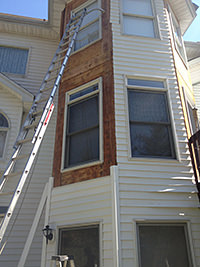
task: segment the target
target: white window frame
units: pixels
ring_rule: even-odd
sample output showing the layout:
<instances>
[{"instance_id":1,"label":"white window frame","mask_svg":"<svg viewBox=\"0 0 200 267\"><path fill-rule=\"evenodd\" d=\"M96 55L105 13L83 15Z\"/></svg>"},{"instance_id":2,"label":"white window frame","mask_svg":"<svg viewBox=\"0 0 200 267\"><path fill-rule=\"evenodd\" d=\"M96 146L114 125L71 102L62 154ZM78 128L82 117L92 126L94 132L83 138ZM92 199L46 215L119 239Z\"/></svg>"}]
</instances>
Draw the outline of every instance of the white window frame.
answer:
<instances>
[{"instance_id":1,"label":"white window frame","mask_svg":"<svg viewBox=\"0 0 200 267\"><path fill-rule=\"evenodd\" d=\"M103 258L102 254L103 244L103 236L102 238L103 230L103 220L93 221L93 220L91 221L83 221L73 224L68 224L60 225L56 228L57 246L57 252L58 250L60 245L59 234L60 230L65 229L70 229L82 227L88 227L96 225L100 226L99 227L99 260L100 266L97 267L103 267Z\"/></svg>"},{"instance_id":2,"label":"white window frame","mask_svg":"<svg viewBox=\"0 0 200 267\"><path fill-rule=\"evenodd\" d=\"M77 169L83 168L99 164L103 162L103 102L102 104L103 100L102 93L103 95L102 88L102 77L101 77L78 87L67 92L65 98L65 108L64 121L63 138L62 157L62 161L61 172ZM68 104L78 101L76 99L71 101L70 100L70 95L83 90L95 84L98 84L98 90L95 91L78 98L78 100L84 99L97 93L99 94L99 160L94 161L87 163L89 162L84 163L71 167L64 168L65 152L66 140L67 114Z\"/></svg>"},{"instance_id":3,"label":"white window frame","mask_svg":"<svg viewBox=\"0 0 200 267\"><path fill-rule=\"evenodd\" d=\"M160 38L159 22L158 17L159 16L156 16L155 8L153 0L150 0L151 4L152 10L153 15L152 16L148 15L146 15L130 13L123 12L123 10L124 0L121 0L121 16L122 26L121 30L124 35L131 36L136 36L142 38L151 38L153 39ZM154 37L151 37L143 35L138 35L125 33L124 28L124 16L138 18L148 19L152 21L153 25L154 35Z\"/></svg>"},{"instance_id":4,"label":"white window frame","mask_svg":"<svg viewBox=\"0 0 200 267\"><path fill-rule=\"evenodd\" d=\"M126 116L127 120L128 138L128 160L130 161L134 161L138 159L141 161L142 159L146 161L174 161L176 160L181 161L181 159L178 146L178 139L176 133L175 121L174 119L172 106L169 93L168 82L164 77L157 76L151 77L153 76L145 76L141 75L133 76L128 76L124 75L124 84L126 95L125 97L126 101ZM128 91L129 87L131 89L135 89L147 91L152 91L165 92L166 94L168 111L169 113L169 117L171 125L172 140L172 144L174 147L174 158L154 157L148 156L150 157L140 156L132 156L131 140L130 127L129 117L128 96ZM163 82L164 86L164 88L153 87L149 86L138 86L128 85L128 79L133 79L150 81L154 81Z\"/></svg>"},{"instance_id":5,"label":"white window frame","mask_svg":"<svg viewBox=\"0 0 200 267\"><path fill-rule=\"evenodd\" d=\"M73 53L75 53L83 49L84 49L90 45L93 44L98 41L102 38L102 18L100 10L99 13L98 19L94 20L93 20L79 29L79 32L84 29L86 28L95 22L99 20L99 38L98 38L95 40L85 45L80 48L73 51ZM71 11L71 15L72 15L80 11L85 8L86 8L90 5L96 2L97 2L98 8L101 8L101 0L90 0L88 1Z\"/></svg>"},{"instance_id":6,"label":"white window frame","mask_svg":"<svg viewBox=\"0 0 200 267\"><path fill-rule=\"evenodd\" d=\"M179 219L175 220L171 219L167 220L154 220L148 219L144 218L146 219L140 219L134 220L133 218L133 230L135 234L134 243L136 248L137 262L137 266L139 267L141 266L140 247L140 242L138 226L141 225L149 226L147 225L160 226L164 225L169 226L169 225L176 226L183 226L185 231L186 246L187 248L189 259L191 267L196 266L195 261L194 249L193 247L192 236L191 223L189 220Z\"/></svg>"},{"instance_id":7,"label":"white window frame","mask_svg":"<svg viewBox=\"0 0 200 267\"><path fill-rule=\"evenodd\" d=\"M24 73L19 73L5 72L1 72L4 73L10 76L17 77L23 77L23 78L27 76L28 72L28 67L30 59L30 52L31 48L26 46L14 46L11 44L8 43L4 44L6 43L1 43L0 45L1 47L10 48L16 49L27 50L28 52L25 71Z\"/></svg>"},{"instance_id":8,"label":"white window frame","mask_svg":"<svg viewBox=\"0 0 200 267\"><path fill-rule=\"evenodd\" d=\"M1 113L6 119L8 123L8 127L0 127L0 133L2 131L6 131L7 132L5 141L3 151L2 156L0 156L0 159L3 159L5 155L5 150L7 145L8 135L10 128L10 122L8 118L5 114L4 112L0 111L0 115Z\"/></svg>"}]
</instances>

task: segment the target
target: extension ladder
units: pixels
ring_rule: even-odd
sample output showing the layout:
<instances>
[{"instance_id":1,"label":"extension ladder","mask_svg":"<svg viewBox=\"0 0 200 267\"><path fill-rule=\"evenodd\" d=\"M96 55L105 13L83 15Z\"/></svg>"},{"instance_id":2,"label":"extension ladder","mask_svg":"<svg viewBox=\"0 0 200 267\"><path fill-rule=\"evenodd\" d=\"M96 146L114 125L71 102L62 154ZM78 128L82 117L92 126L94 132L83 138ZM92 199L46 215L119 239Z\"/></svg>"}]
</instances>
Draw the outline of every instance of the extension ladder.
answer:
<instances>
[{"instance_id":1,"label":"extension ladder","mask_svg":"<svg viewBox=\"0 0 200 267\"><path fill-rule=\"evenodd\" d=\"M53 111L54 106L53 101L62 76L75 42L84 17L90 12L85 9L82 12L71 16L70 20L65 29L65 31L55 54L38 92L34 100L30 110L21 129L14 146L14 151L3 175L0 181L0 197L2 195L13 194L7 211L1 225L0 232L0 243L1 243L10 220L25 183L35 159L43 138ZM24 164L21 171L15 174L19 176L19 178L17 186L14 192L3 192L5 185L9 178L15 175L14 170L17 162L26 156L25 166ZM24 156L23 154L23 150L28 151Z\"/></svg>"}]
</instances>

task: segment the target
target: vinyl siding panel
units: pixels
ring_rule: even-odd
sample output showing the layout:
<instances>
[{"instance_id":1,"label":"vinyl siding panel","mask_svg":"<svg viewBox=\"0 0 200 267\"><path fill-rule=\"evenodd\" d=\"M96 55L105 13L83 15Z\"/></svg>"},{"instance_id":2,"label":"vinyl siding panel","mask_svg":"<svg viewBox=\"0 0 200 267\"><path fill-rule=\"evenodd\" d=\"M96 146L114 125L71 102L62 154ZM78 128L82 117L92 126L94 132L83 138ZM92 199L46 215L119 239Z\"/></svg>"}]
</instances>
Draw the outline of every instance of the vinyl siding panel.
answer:
<instances>
[{"instance_id":1,"label":"vinyl siding panel","mask_svg":"<svg viewBox=\"0 0 200 267\"><path fill-rule=\"evenodd\" d=\"M52 242L48 245L47 256L47 265L45 266L50 266L50 262L51 256L57 254L58 236L58 229L69 226L85 225L93 223L100 223L100 229L101 256L102 266L113 266L113 238L112 215L112 198L111 177L103 177L60 187L53 188L52 194L50 216L50 224L54 225L57 230L56 241Z\"/></svg>"},{"instance_id":2,"label":"vinyl siding panel","mask_svg":"<svg viewBox=\"0 0 200 267\"><path fill-rule=\"evenodd\" d=\"M193 179L193 173L188 148L184 117L180 98L174 62L170 41L170 35L166 12L162 0L154 0L155 10L159 23L160 36L156 39L132 36L128 36L122 33L122 27L123 19L120 13L120 1L111 1L111 19L113 30L113 51L115 94L115 111L116 127L117 159L119 171L119 204L121 255L122 266L130 267L134 266L138 266L137 245L135 226L136 222L141 220L166 221L172 221L176 222L189 221L191 225L191 230L192 242L190 244L195 255L196 266L200 266L199 258L200 254L198 250L199 245L195 230L200 221L198 208L199 204ZM128 118L127 97L125 81L126 77L161 79L166 81L174 140L177 159L171 160L147 158L131 158L130 153L129 126ZM180 72L183 73L183 66L180 64Z\"/></svg>"}]
</instances>

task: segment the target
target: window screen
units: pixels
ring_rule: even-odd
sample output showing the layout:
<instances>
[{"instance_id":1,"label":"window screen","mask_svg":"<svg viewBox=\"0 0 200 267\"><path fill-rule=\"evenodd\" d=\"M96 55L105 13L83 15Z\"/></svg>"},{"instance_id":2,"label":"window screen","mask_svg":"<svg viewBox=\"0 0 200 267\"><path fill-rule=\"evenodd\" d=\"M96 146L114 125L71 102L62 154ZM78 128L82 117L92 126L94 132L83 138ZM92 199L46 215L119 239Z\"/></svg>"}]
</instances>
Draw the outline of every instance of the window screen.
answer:
<instances>
[{"instance_id":1,"label":"window screen","mask_svg":"<svg viewBox=\"0 0 200 267\"><path fill-rule=\"evenodd\" d=\"M6 47L0 46L0 63L1 61L0 68L0 72L12 73L15 74L24 74L26 73L26 69L28 56L28 50L26 49L14 48L10 47Z\"/></svg>"},{"instance_id":2,"label":"window screen","mask_svg":"<svg viewBox=\"0 0 200 267\"><path fill-rule=\"evenodd\" d=\"M75 266L80 267L99 267L99 227L98 225L95 225L91 226L77 227L66 229L61 229L59 233L59 249L58 253L61 255L69 255L74 257L75 265Z\"/></svg>"},{"instance_id":3,"label":"window screen","mask_svg":"<svg viewBox=\"0 0 200 267\"><path fill-rule=\"evenodd\" d=\"M85 89L79 92L71 95L75 100L69 102L67 107L66 136L65 153L64 168L70 167L94 161L99 160L99 103L98 84Z\"/></svg>"},{"instance_id":4,"label":"window screen","mask_svg":"<svg viewBox=\"0 0 200 267\"><path fill-rule=\"evenodd\" d=\"M141 267L188 267L192 266L190 256L188 249L188 245L186 233L186 226L182 224L178 225L146 225L138 225L139 252L140 264Z\"/></svg>"},{"instance_id":5,"label":"window screen","mask_svg":"<svg viewBox=\"0 0 200 267\"><path fill-rule=\"evenodd\" d=\"M174 157L174 151L172 137L171 127L168 109L167 105L167 101L165 92L138 90L129 89L128 93L129 113L130 129L131 146L132 156L144 156L161 157L165 157L169 158Z\"/></svg>"},{"instance_id":6,"label":"window screen","mask_svg":"<svg viewBox=\"0 0 200 267\"><path fill-rule=\"evenodd\" d=\"M91 43L99 38L99 18L100 12L97 10L95 10L84 17L81 27L81 28L77 36L74 47L74 51L75 51L85 46L90 43ZM86 7L88 11L93 9L98 8L98 3L96 0L95 2L87 6ZM82 11L77 11L76 14L81 12Z\"/></svg>"}]
</instances>

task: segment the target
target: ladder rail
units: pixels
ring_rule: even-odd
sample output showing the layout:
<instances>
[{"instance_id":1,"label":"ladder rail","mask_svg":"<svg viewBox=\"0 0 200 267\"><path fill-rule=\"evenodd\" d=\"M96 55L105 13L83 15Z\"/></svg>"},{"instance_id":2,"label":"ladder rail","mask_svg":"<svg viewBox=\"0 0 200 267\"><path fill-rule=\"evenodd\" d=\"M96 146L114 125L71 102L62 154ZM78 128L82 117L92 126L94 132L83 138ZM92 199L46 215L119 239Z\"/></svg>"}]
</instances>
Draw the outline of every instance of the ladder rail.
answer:
<instances>
[{"instance_id":1,"label":"ladder rail","mask_svg":"<svg viewBox=\"0 0 200 267\"><path fill-rule=\"evenodd\" d=\"M12 198L10 202L9 207L5 215L0 228L0 244L2 241L5 233L10 220L14 211L16 205L21 193L36 156L39 149L42 141L50 119L54 108L53 101L55 95L57 90L65 68L72 50L73 46L84 18L87 13L87 9L84 9L77 24L77 27L70 42L69 47L66 53L65 57L63 61L58 75L54 83L53 88L44 109L43 114L42 114L34 135L32 139L33 146L29 157L26 163ZM32 112L36 110L37 106L35 102L37 100L41 97L41 88L40 88L39 92L36 97L27 117L20 133L18 137L15 145L13 154L5 171L1 183L2 184L1 189L5 185L6 175L13 169L14 163L13 158L18 155L22 147L22 144L18 145L17 143L20 137L23 139L27 136L28 130L24 128L35 120L32 116ZM41 87L42 87L49 76L50 75L49 70L52 66L56 56L57 59L57 55L56 53L44 79ZM60 43L61 44L70 29L70 23L68 23L63 37ZM61 51L60 50L60 45L57 50ZM73 20L73 16L71 20L69 21Z\"/></svg>"}]
</instances>

